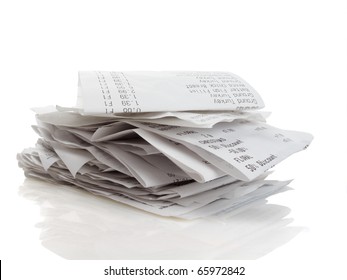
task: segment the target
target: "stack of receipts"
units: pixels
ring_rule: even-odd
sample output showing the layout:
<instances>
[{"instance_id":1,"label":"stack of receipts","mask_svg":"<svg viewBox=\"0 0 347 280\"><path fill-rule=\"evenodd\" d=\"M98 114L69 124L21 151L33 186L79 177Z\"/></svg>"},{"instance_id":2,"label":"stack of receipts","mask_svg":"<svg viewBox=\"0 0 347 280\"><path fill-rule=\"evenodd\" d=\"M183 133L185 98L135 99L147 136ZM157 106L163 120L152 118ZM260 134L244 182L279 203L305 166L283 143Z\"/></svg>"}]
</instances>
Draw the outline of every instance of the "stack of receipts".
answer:
<instances>
[{"instance_id":1,"label":"stack of receipts","mask_svg":"<svg viewBox=\"0 0 347 280\"><path fill-rule=\"evenodd\" d=\"M244 207L253 202L285 190L290 181L266 180L269 169L292 154L308 147L313 138L310 134L284 130L268 125L265 120L268 113L257 111L265 106L258 93L240 77L227 72L115 72L91 71L79 73L78 101L76 107L68 108L59 106L36 109L37 124L32 127L40 137L35 148L30 148L17 155L20 167L24 169L26 176L63 184L68 184L137 208L160 215L192 219L227 212Z\"/></svg>"}]
</instances>

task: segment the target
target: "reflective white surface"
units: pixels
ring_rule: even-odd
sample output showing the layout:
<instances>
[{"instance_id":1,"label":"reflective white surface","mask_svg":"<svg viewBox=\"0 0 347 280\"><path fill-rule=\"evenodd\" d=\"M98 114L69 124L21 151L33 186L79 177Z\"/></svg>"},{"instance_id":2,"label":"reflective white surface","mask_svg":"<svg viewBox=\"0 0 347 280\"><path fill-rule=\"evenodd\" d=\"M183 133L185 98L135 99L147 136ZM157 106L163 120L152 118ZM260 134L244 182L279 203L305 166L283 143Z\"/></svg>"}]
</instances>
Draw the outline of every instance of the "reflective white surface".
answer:
<instances>
[{"instance_id":1,"label":"reflective white surface","mask_svg":"<svg viewBox=\"0 0 347 280\"><path fill-rule=\"evenodd\" d=\"M266 204L263 200L239 213L231 213L220 216L212 216L206 219L186 220L162 217L138 210L105 198L93 195L83 190L73 188L69 186L55 185L33 179L26 179L20 189L19 194L27 199L35 201L39 206L42 219L36 226L41 230L40 238L43 246L62 257L69 259L257 259L289 241L300 232L303 228L291 226L292 219L286 217L290 212L289 208L278 205Z\"/></svg>"}]
</instances>

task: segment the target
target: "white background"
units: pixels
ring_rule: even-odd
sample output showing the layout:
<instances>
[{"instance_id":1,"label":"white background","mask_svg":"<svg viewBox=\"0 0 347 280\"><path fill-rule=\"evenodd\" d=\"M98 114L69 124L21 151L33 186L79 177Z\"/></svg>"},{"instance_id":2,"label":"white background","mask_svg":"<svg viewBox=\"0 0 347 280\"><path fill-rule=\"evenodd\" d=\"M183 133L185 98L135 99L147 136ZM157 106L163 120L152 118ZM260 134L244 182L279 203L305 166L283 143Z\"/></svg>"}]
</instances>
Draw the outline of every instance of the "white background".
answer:
<instances>
[{"instance_id":1,"label":"white background","mask_svg":"<svg viewBox=\"0 0 347 280\"><path fill-rule=\"evenodd\" d=\"M293 279L322 276L332 279L346 279L347 238L346 137L347 12L346 1L268 1L177 0L173 1L104 1L18 1L0 1L0 42L1 144L1 227L0 254L4 279L46 279L50 272L50 279L71 279L81 274L86 279L102 279L102 268L118 262L68 262L41 246L39 238L40 230L34 226L40 221L39 207L32 202L18 195L19 186L23 183L24 177L16 162L16 153L34 144L37 137L29 126L35 122L30 108L52 104L75 105L78 70L217 70L233 72L248 81L263 97L267 110L273 112L268 123L283 128L311 132L315 138L309 149L292 157L276 167L276 178L296 178L291 185L295 190L272 198L271 202L292 208L290 215L294 220L293 225L305 227L304 231L287 243L254 262L237 262L248 267L248 278ZM177 266L190 264L176 262Z\"/></svg>"}]
</instances>

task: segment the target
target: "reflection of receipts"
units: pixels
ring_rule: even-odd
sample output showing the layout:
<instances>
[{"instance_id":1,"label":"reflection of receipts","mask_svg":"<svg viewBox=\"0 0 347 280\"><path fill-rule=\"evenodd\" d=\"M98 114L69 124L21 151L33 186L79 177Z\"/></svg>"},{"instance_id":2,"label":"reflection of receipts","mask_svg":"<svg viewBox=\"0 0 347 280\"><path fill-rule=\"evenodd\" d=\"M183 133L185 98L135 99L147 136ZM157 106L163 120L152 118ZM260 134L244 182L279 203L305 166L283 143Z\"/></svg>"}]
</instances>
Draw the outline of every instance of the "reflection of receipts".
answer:
<instances>
[{"instance_id":1,"label":"reflection of receipts","mask_svg":"<svg viewBox=\"0 0 347 280\"><path fill-rule=\"evenodd\" d=\"M246 82L236 75L226 72L114 72L97 71L93 72L79 72L79 89L82 96L84 113L93 113L97 114L112 113L129 113L171 111L218 110L249 110L262 108L264 104L258 93Z\"/></svg>"}]
</instances>

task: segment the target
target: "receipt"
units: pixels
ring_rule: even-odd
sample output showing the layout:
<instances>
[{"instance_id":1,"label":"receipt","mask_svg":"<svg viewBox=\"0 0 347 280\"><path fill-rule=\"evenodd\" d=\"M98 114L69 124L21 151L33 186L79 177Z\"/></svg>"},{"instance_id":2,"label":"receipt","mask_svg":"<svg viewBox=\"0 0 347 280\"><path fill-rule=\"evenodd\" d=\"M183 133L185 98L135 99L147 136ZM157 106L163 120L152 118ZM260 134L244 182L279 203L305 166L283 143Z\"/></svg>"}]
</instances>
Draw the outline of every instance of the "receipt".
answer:
<instances>
[{"instance_id":1,"label":"receipt","mask_svg":"<svg viewBox=\"0 0 347 280\"><path fill-rule=\"evenodd\" d=\"M241 78L233 74L226 72L186 72L182 71L142 72L123 72L101 71L83 71L79 73L79 101L82 114L103 114L126 113L181 111L214 110L246 110L259 109L264 107L264 103L258 93L245 81Z\"/></svg>"},{"instance_id":2,"label":"receipt","mask_svg":"<svg viewBox=\"0 0 347 280\"><path fill-rule=\"evenodd\" d=\"M312 139L312 135L306 133L279 129L262 122L239 120L232 123L220 123L209 129L203 128L186 128L148 123L128 122L135 126L162 136L185 145L188 149L194 152L226 173L238 179L247 181L252 180L292 154L308 147Z\"/></svg>"}]
</instances>

